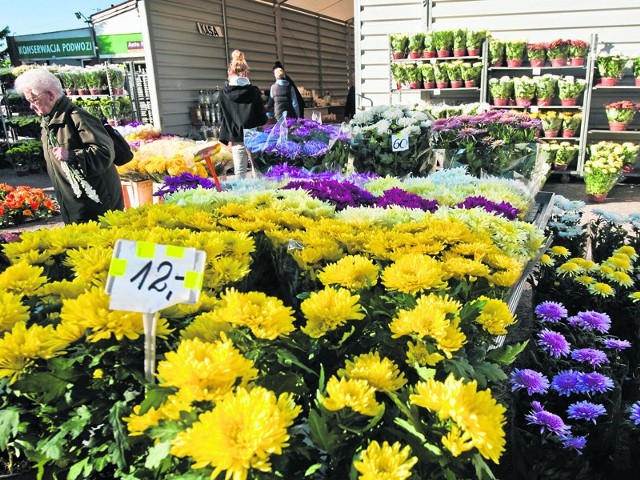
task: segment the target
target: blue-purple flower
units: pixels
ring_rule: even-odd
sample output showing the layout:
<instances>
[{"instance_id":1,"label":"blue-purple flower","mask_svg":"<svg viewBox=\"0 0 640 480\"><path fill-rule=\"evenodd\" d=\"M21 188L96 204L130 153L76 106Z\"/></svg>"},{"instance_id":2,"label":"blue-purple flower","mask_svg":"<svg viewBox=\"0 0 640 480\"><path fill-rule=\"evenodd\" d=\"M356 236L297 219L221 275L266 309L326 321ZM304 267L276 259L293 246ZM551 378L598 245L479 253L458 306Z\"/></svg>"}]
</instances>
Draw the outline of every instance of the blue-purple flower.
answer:
<instances>
[{"instance_id":1,"label":"blue-purple flower","mask_svg":"<svg viewBox=\"0 0 640 480\"><path fill-rule=\"evenodd\" d=\"M570 434L570 427L565 424L561 417L551 412L544 409L540 402L535 401L531 403L533 408L525 417L529 424L541 426L540 433L544 433L546 431L561 436L566 436Z\"/></svg>"},{"instance_id":2,"label":"blue-purple flower","mask_svg":"<svg viewBox=\"0 0 640 480\"><path fill-rule=\"evenodd\" d=\"M601 404L598 404L587 401L580 401L572 404L567 408L567 412L568 418L578 420L592 421L595 425L597 417L607 414L605 407Z\"/></svg>"},{"instance_id":3,"label":"blue-purple flower","mask_svg":"<svg viewBox=\"0 0 640 480\"><path fill-rule=\"evenodd\" d=\"M623 350L631 347L631 343L627 340L620 339L614 338L606 338L604 342L605 347L612 350Z\"/></svg>"},{"instance_id":4,"label":"blue-purple flower","mask_svg":"<svg viewBox=\"0 0 640 480\"><path fill-rule=\"evenodd\" d=\"M544 329L538 333L538 345L551 356L557 358L563 357L568 355L570 351L570 344L562 334L548 329Z\"/></svg>"},{"instance_id":5,"label":"blue-purple flower","mask_svg":"<svg viewBox=\"0 0 640 480\"><path fill-rule=\"evenodd\" d=\"M582 436L568 436L561 439L562 443L565 448L571 448L575 449L578 454L582 454L582 450L586 445L586 437Z\"/></svg>"},{"instance_id":6,"label":"blue-purple flower","mask_svg":"<svg viewBox=\"0 0 640 480\"><path fill-rule=\"evenodd\" d=\"M592 366L596 367L603 364L609 363L609 359L607 357L605 353L599 350L591 348L585 348L581 349L577 349L571 352L571 358L579 362L583 363L587 363Z\"/></svg>"},{"instance_id":7,"label":"blue-purple flower","mask_svg":"<svg viewBox=\"0 0 640 480\"><path fill-rule=\"evenodd\" d=\"M512 385L512 392L521 389L526 389L528 395L532 395L536 393L546 393L550 385L549 381L546 376L541 373L531 369L517 369L512 372L510 380Z\"/></svg>"},{"instance_id":8,"label":"blue-purple flower","mask_svg":"<svg viewBox=\"0 0 640 480\"><path fill-rule=\"evenodd\" d=\"M605 375L595 372L590 372L588 373L581 373L579 376L578 387L580 392L589 395L597 393L603 393L614 388L613 380Z\"/></svg>"},{"instance_id":9,"label":"blue-purple flower","mask_svg":"<svg viewBox=\"0 0 640 480\"><path fill-rule=\"evenodd\" d=\"M568 313L567 309L563 304L558 302L547 301L543 302L536 306L534 312L540 321L554 323L559 321L562 319L567 317Z\"/></svg>"},{"instance_id":10,"label":"blue-purple flower","mask_svg":"<svg viewBox=\"0 0 640 480\"><path fill-rule=\"evenodd\" d=\"M376 206L383 208L396 205L401 207L418 209L434 213L438 208L438 201L424 198L414 193L408 192L398 187L394 187L383 192L383 195L376 200Z\"/></svg>"},{"instance_id":11,"label":"blue-purple flower","mask_svg":"<svg viewBox=\"0 0 640 480\"><path fill-rule=\"evenodd\" d=\"M163 184L153 195L163 197L181 190L185 190L194 189L200 187L207 189L216 188L212 179L201 177L188 172L184 172L176 176L165 176Z\"/></svg>"},{"instance_id":12,"label":"blue-purple flower","mask_svg":"<svg viewBox=\"0 0 640 480\"><path fill-rule=\"evenodd\" d=\"M640 425L640 401L638 401L631 405L631 406L629 410L629 417L632 422L636 425Z\"/></svg>"},{"instance_id":13,"label":"blue-purple flower","mask_svg":"<svg viewBox=\"0 0 640 480\"><path fill-rule=\"evenodd\" d=\"M297 180L289 182L283 189L303 189L309 192L312 197L331 203L335 205L336 210L342 210L348 207L358 207L364 205L373 205L375 202L375 197L369 192L348 181L342 182L330 179L322 179L317 181L309 180Z\"/></svg>"},{"instance_id":14,"label":"blue-purple flower","mask_svg":"<svg viewBox=\"0 0 640 480\"><path fill-rule=\"evenodd\" d=\"M575 316L569 317L568 322L570 325L574 325L586 330L595 330L604 333L608 332L611 325L611 320L608 314L594 311L586 311L577 313Z\"/></svg>"},{"instance_id":15,"label":"blue-purple flower","mask_svg":"<svg viewBox=\"0 0 640 480\"><path fill-rule=\"evenodd\" d=\"M499 203L489 200L483 196L469 196L464 201L457 204L458 208L470 209L475 208L482 208L486 211L493 214L504 217L510 220L518 219L519 210L507 202L503 201Z\"/></svg>"},{"instance_id":16,"label":"blue-purple flower","mask_svg":"<svg viewBox=\"0 0 640 480\"><path fill-rule=\"evenodd\" d=\"M562 396L568 396L574 393L580 393L580 388L579 384L580 378L580 372L573 370L568 370L557 373L553 378L551 384L551 388L556 391Z\"/></svg>"}]
</instances>

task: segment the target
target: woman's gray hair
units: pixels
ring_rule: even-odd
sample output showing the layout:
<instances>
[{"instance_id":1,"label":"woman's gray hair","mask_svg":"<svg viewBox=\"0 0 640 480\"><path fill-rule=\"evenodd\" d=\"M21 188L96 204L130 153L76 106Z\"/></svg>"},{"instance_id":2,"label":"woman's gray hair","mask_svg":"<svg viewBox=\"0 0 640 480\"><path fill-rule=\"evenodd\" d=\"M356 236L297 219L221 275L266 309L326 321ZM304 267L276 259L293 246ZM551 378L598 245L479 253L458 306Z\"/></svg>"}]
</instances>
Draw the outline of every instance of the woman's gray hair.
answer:
<instances>
[{"instance_id":1,"label":"woman's gray hair","mask_svg":"<svg viewBox=\"0 0 640 480\"><path fill-rule=\"evenodd\" d=\"M20 94L24 95L25 91L30 90L33 95L38 95L46 91L51 92L58 98L63 95L64 91L60 81L55 75L45 68L34 68L26 71L17 77L14 84L15 90Z\"/></svg>"}]
</instances>

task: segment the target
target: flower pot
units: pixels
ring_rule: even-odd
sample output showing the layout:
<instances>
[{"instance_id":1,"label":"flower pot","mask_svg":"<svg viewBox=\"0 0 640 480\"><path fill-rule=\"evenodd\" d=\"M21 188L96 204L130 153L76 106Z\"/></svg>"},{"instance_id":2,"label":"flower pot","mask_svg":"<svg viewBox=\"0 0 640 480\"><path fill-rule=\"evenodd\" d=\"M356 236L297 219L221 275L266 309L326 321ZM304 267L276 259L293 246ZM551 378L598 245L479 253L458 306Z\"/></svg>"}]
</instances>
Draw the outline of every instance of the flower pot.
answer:
<instances>
[{"instance_id":1,"label":"flower pot","mask_svg":"<svg viewBox=\"0 0 640 480\"><path fill-rule=\"evenodd\" d=\"M77 90L68 88L65 90L66 95L75 95L77 92Z\"/></svg>"},{"instance_id":2,"label":"flower pot","mask_svg":"<svg viewBox=\"0 0 640 480\"><path fill-rule=\"evenodd\" d=\"M556 130L545 130L544 133L544 137L547 138L553 138L558 137L558 131Z\"/></svg>"},{"instance_id":3,"label":"flower pot","mask_svg":"<svg viewBox=\"0 0 640 480\"><path fill-rule=\"evenodd\" d=\"M568 164L554 164L553 167L554 170L565 171L568 169Z\"/></svg>"},{"instance_id":4,"label":"flower pot","mask_svg":"<svg viewBox=\"0 0 640 480\"><path fill-rule=\"evenodd\" d=\"M531 101L530 99L520 98L516 98L516 105L522 107L528 107L531 105Z\"/></svg>"},{"instance_id":5,"label":"flower pot","mask_svg":"<svg viewBox=\"0 0 640 480\"><path fill-rule=\"evenodd\" d=\"M550 60L551 64L551 66L556 67L563 67L567 65L568 58L556 58L556 59L552 59Z\"/></svg>"},{"instance_id":6,"label":"flower pot","mask_svg":"<svg viewBox=\"0 0 640 480\"><path fill-rule=\"evenodd\" d=\"M423 51L422 53L422 57L425 58L436 58L436 52L433 50L429 50L431 51Z\"/></svg>"},{"instance_id":7,"label":"flower pot","mask_svg":"<svg viewBox=\"0 0 640 480\"><path fill-rule=\"evenodd\" d=\"M465 49L455 49L453 52L454 57L464 57L466 53Z\"/></svg>"},{"instance_id":8,"label":"flower pot","mask_svg":"<svg viewBox=\"0 0 640 480\"><path fill-rule=\"evenodd\" d=\"M416 59L421 58L422 54L422 52L420 51L410 51L408 55L408 58L411 59Z\"/></svg>"},{"instance_id":9,"label":"flower pot","mask_svg":"<svg viewBox=\"0 0 640 480\"><path fill-rule=\"evenodd\" d=\"M464 82L464 86L467 88L472 88L476 87L476 80L465 80Z\"/></svg>"},{"instance_id":10,"label":"flower pot","mask_svg":"<svg viewBox=\"0 0 640 480\"><path fill-rule=\"evenodd\" d=\"M552 99L550 98L542 99L544 98L540 98L536 100L536 105L539 106L551 106L552 102Z\"/></svg>"},{"instance_id":11,"label":"flower pot","mask_svg":"<svg viewBox=\"0 0 640 480\"><path fill-rule=\"evenodd\" d=\"M97 89L96 88L92 89L89 89L90 96L91 95L97 95L101 94L101 89Z\"/></svg>"},{"instance_id":12,"label":"flower pot","mask_svg":"<svg viewBox=\"0 0 640 480\"><path fill-rule=\"evenodd\" d=\"M506 106L508 103L508 99L498 98L494 98L493 101L494 106Z\"/></svg>"},{"instance_id":13,"label":"flower pot","mask_svg":"<svg viewBox=\"0 0 640 480\"><path fill-rule=\"evenodd\" d=\"M530 59L530 66L533 67L543 67L545 64L545 60L543 59Z\"/></svg>"},{"instance_id":14,"label":"flower pot","mask_svg":"<svg viewBox=\"0 0 640 480\"><path fill-rule=\"evenodd\" d=\"M632 165L625 165L622 170L623 173L627 173L627 174L632 172L634 168L634 166Z\"/></svg>"},{"instance_id":15,"label":"flower pot","mask_svg":"<svg viewBox=\"0 0 640 480\"><path fill-rule=\"evenodd\" d=\"M409 82L409 88L412 89L419 89L422 87L422 83L419 81Z\"/></svg>"},{"instance_id":16,"label":"flower pot","mask_svg":"<svg viewBox=\"0 0 640 480\"><path fill-rule=\"evenodd\" d=\"M478 48L471 48L467 50L468 56L480 56L480 49Z\"/></svg>"},{"instance_id":17,"label":"flower pot","mask_svg":"<svg viewBox=\"0 0 640 480\"><path fill-rule=\"evenodd\" d=\"M448 88L449 84L448 82L440 82L436 81L436 87L440 89L447 88Z\"/></svg>"},{"instance_id":18,"label":"flower pot","mask_svg":"<svg viewBox=\"0 0 640 480\"><path fill-rule=\"evenodd\" d=\"M428 82L424 83L424 88L427 89L434 89L436 87L436 83L433 81Z\"/></svg>"},{"instance_id":19,"label":"flower pot","mask_svg":"<svg viewBox=\"0 0 640 480\"><path fill-rule=\"evenodd\" d=\"M583 57L573 57L575 58L570 58L570 65L573 66L584 66L585 64L585 58Z\"/></svg>"},{"instance_id":20,"label":"flower pot","mask_svg":"<svg viewBox=\"0 0 640 480\"><path fill-rule=\"evenodd\" d=\"M635 80L635 86L640 86L640 77L636 77Z\"/></svg>"},{"instance_id":21,"label":"flower pot","mask_svg":"<svg viewBox=\"0 0 640 480\"><path fill-rule=\"evenodd\" d=\"M85 96L89 94L89 90L87 89L78 89L77 91L79 96Z\"/></svg>"},{"instance_id":22,"label":"flower pot","mask_svg":"<svg viewBox=\"0 0 640 480\"><path fill-rule=\"evenodd\" d=\"M627 130L628 123L627 122L623 122L609 121L609 129L612 131L623 131Z\"/></svg>"},{"instance_id":23,"label":"flower pot","mask_svg":"<svg viewBox=\"0 0 640 480\"><path fill-rule=\"evenodd\" d=\"M114 88L113 91L114 95L123 95L124 93L124 88Z\"/></svg>"},{"instance_id":24,"label":"flower pot","mask_svg":"<svg viewBox=\"0 0 640 480\"><path fill-rule=\"evenodd\" d=\"M601 80L601 85L604 86L616 86L619 82L618 78L614 77L602 77Z\"/></svg>"},{"instance_id":25,"label":"flower pot","mask_svg":"<svg viewBox=\"0 0 640 480\"><path fill-rule=\"evenodd\" d=\"M569 98L567 99L562 99L561 101L561 105L564 106L575 106L577 102L577 99L573 98Z\"/></svg>"},{"instance_id":26,"label":"flower pot","mask_svg":"<svg viewBox=\"0 0 640 480\"><path fill-rule=\"evenodd\" d=\"M575 136L575 132L572 130L564 130L562 133L562 137L565 138L571 138Z\"/></svg>"},{"instance_id":27,"label":"flower pot","mask_svg":"<svg viewBox=\"0 0 640 480\"><path fill-rule=\"evenodd\" d=\"M465 83L461 80L451 80L450 83L451 88L461 88L464 84Z\"/></svg>"},{"instance_id":28,"label":"flower pot","mask_svg":"<svg viewBox=\"0 0 640 480\"><path fill-rule=\"evenodd\" d=\"M398 89L402 89L402 84L400 82L396 82L396 88Z\"/></svg>"},{"instance_id":29,"label":"flower pot","mask_svg":"<svg viewBox=\"0 0 640 480\"><path fill-rule=\"evenodd\" d=\"M406 58L406 54L403 52L393 52L392 55L393 59L402 59Z\"/></svg>"},{"instance_id":30,"label":"flower pot","mask_svg":"<svg viewBox=\"0 0 640 480\"><path fill-rule=\"evenodd\" d=\"M591 203L604 203L607 197L607 193L599 193L597 194L587 194L587 200Z\"/></svg>"},{"instance_id":31,"label":"flower pot","mask_svg":"<svg viewBox=\"0 0 640 480\"><path fill-rule=\"evenodd\" d=\"M502 67L504 63L505 62L501 59L493 62L492 67Z\"/></svg>"},{"instance_id":32,"label":"flower pot","mask_svg":"<svg viewBox=\"0 0 640 480\"><path fill-rule=\"evenodd\" d=\"M448 50L438 50L436 51L438 59L439 58L445 58L450 56L450 51Z\"/></svg>"},{"instance_id":33,"label":"flower pot","mask_svg":"<svg viewBox=\"0 0 640 480\"><path fill-rule=\"evenodd\" d=\"M507 59L507 66L512 68L517 67L521 67L522 65L522 60L511 59Z\"/></svg>"}]
</instances>

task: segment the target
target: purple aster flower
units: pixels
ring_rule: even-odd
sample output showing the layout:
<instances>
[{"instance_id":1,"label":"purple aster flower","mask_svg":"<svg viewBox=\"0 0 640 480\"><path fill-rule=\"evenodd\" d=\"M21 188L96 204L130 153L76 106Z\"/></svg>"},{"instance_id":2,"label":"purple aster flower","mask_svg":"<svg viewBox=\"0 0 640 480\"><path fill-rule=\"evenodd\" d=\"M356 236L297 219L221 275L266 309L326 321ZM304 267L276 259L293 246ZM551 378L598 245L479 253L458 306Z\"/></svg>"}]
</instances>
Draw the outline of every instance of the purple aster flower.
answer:
<instances>
[{"instance_id":1,"label":"purple aster flower","mask_svg":"<svg viewBox=\"0 0 640 480\"><path fill-rule=\"evenodd\" d=\"M304 154L313 157L319 157L326 154L329 150L329 146L325 143L321 141L317 140L310 140L305 142L302 148Z\"/></svg>"},{"instance_id":2,"label":"purple aster flower","mask_svg":"<svg viewBox=\"0 0 640 480\"><path fill-rule=\"evenodd\" d=\"M542 347L542 349L546 351L553 357L560 358L568 355L570 351L570 345L562 334L548 329L544 329L538 333L538 345Z\"/></svg>"},{"instance_id":3,"label":"purple aster flower","mask_svg":"<svg viewBox=\"0 0 640 480\"><path fill-rule=\"evenodd\" d=\"M624 340L615 338L608 338L604 340L605 347L612 350L623 350L631 347L631 344L628 340Z\"/></svg>"},{"instance_id":4,"label":"purple aster flower","mask_svg":"<svg viewBox=\"0 0 640 480\"><path fill-rule=\"evenodd\" d=\"M327 179L315 180L297 180L288 183L283 189L302 189L307 190L312 197L331 203L335 205L336 210L342 210L350 206L355 207L363 205L373 205L375 202L375 197L369 192L356 186L353 183L346 181L341 182L336 180Z\"/></svg>"},{"instance_id":5,"label":"purple aster flower","mask_svg":"<svg viewBox=\"0 0 640 480\"><path fill-rule=\"evenodd\" d=\"M631 406L629 410L630 416L629 415L630 420L634 422L635 425L640 425L640 401L638 401L631 405Z\"/></svg>"},{"instance_id":6,"label":"purple aster flower","mask_svg":"<svg viewBox=\"0 0 640 480\"><path fill-rule=\"evenodd\" d=\"M578 436L574 437L572 436L568 436L561 439L562 443L565 448L572 448L576 450L578 454L582 454L582 450L586 445L586 437L582 436Z\"/></svg>"},{"instance_id":7,"label":"purple aster flower","mask_svg":"<svg viewBox=\"0 0 640 480\"><path fill-rule=\"evenodd\" d=\"M581 402L576 402L570 405L567 409L568 418L578 420L592 421L595 425L598 416L606 415L606 409L602 404L598 404L587 401L579 401Z\"/></svg>"},{"instance_id":8,"label":"purple aster flower","mask_svg":"<svg viewBox=\"0 0 640 480\"><path fill-rule=\"evenodd\" d=\"M523 389L527 390L528 395L532 395L535 393L546 393L549 387L549 380L542 373L529 369L517 369L512 372L511 377L512 391Z\"/></svg>"},{"instance_id":9,"label":"purple aster flower","mask_svg":"<svg viewBox=\"0 0 640 480\"><path fill-rule=\"evenodd\" d=\"M176 176L165 176L163 184L153 195L163 197L181 190L188 190L200 187L207 189L212 189L216 187L213 180L195 175L188 172L184 172Z\"/></svg>"},{"instance_id":10,"label":"purple aster flower","mask_svg":"<svg viewBox=\"0 0 640 480\"><path fill-rule=\"evenodd\" d=\"M573 370L561 371L553 377L551 384L552 389L558 392L559 395L564 395L568 396L574 393L579 393L579 388L580 372Z\"/></svg>"},{"instance_id":11,"label":"purple aster flower","mask_svg":"<svg viewBox=\"0 0 640 480\"><path fill-rule=\"evenodd\" d=\"M580 392L589 395L596 393L603 393L614 388L613 380L605 375L595 372L590 372L588 373L581 373L579 376L578 387Z\"/></svg>"},{"instance_id":12,"label":"purple aster flower","mask_svg":"<svg viewBox=\"0 0 640 480\"><path fill-rule=\"evenodd\" d=\"M585 330L595 330L604 333L608 332L611 325L611 320L608 314L594 311L583 311L585 312L580 312L576 315L568 319L568 323L579 327Z\"/></svg>"},{"instance_id":13,"label":"purple aster flower","mask_svg":"<svg viewBox=\"0 0 640 480\"><path fill-rule=\"evenodd\" d=\"M571 352L571 358L579 362L591 364L589 365L596 367L603 364L609 363L609 359L607 357L605 353L599 350L591 348L586 348L582 349L578 349Z\"/></svg>"},{"instance_id":14,"label":"purple aster flower","mask_svg":"<svg viewBox=\"0 0 640 480\"><path fill-rule=\"evenodd\" d=\"M376 204L379 207L384 208L390 206L396 205L408 208L413 208L434 213L438 207L438 202L435 200L426 199L414 193L408 192L398 187L394 187L383 192L383 195L377 199Z\"/></svg>"},{"instance_id":15,"label":"purple aster flower","mask_svg":"<svg viewBox=\"0 0 640 480\"><path fill-rule=\"evenodd\" d=\"M557 322L563 318L566 318L568 313L567 310L563 304L558 302L546 301L548 302L543 302L536 306L534 311L540 321L545 322L549 322L553 323Z\"/></svg>"},{"instance_id":16,"label":"purple aster flower","mask_svg":"<svg viewBox=\"0 0 640 480\"><path fill-rule=\"evenodd\" d=\"M482 208L488 212L500 216L502 216L510 220L513 220L517 218L519 210L507 202L501 202L499 203L489 200L482 196L472 196L466 198L464 201L457 204L458 208L472 209L473 208Z\"/></svg>"},{"instance_id":17,"label":"purple aster flower","mask_svg":"<svg viewBox=\"0 0 640 480\"><path fill-rule=\"evenodd\" d=\"M565 424L561 417L544 409L540 403L535 400L532 404L533 410L528 414L525 417L529 424L541 426L540 433L544 433L546 430L551 433L561 436L566 436L570 434L570 427Z\"/></svg>"}]
</instances>

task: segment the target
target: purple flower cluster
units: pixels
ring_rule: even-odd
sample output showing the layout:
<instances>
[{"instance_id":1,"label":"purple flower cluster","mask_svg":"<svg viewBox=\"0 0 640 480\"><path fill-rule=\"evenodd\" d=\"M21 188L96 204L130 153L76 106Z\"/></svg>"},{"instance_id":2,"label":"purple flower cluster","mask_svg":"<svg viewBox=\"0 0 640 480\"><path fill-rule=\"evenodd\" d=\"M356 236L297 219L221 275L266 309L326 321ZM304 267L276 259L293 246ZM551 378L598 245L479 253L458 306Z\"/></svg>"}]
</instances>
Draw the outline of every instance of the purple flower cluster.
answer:
<instances>
[{"instance_id":1,"label":"purple flower cluster","mask_svg":"<svg viewBox=\"0 0 640 480\"><path fill-rule=\"evenodd\" d=\"M346 178L338 171L321 171L317 172L312 170L308 170L304 168L291 165L285 162L270 167L268 171L264 174L264 178L272 178L279 181L287 178L294 179L323 180L331 179L338 180L342 180ZM379 175L372 173L354 173L349 175L348 180L356 184L364 184L371 180L379 177Z\"/></svg>"},{"instance_id":2,"label":"purple flower cluster","mask_svg":"<svg viewBox=\"0 0 640 480\"><path fill-rule=\"evenodd\" d=\"M594 403L587 401L579 401L570 405L567 409L568 418L579 420L592 421L595 425L597 417L607 414L605 407L603 405Z\"/></svg>"},{"instance_id":3,"label":"purple flower cluster","mask_svg":"<svg viewBox=\"0 0 640 480\"><path fill-rule=\"evenodd\" d=\"M482 208L488 212L492 213L498 216L502 216L510 220L517 219L519 212L520 211L509 203L504 201L499 203L489 200L483 196L471 196L466 198L463 202L458 203L457 207L460 208L470 209L475 208Z\"/></svg>"},{"instance_id":4,"label":"purple flower cluster","mask_svg":"<svg viewBox=\"0 0 640 480\"><path fill-rule=\"evenodd\" d=\"M550 385L549 380L542 373L529 369L517 369L512 372L510 380L512 387L512 392L521 389L525 389L530 396L537 393L542 394L546 393Z\"/></svg>"},{"instance_id":5,"label":"purple flower cluster","mask_svg":"<svg viewBox=\"0 0 640 480\"><path fill-rule=\"evenodd\" d=\"M184 172L177 176L169 176L165 177L162 187L152 195L163 197L165 196L181 190L185 190L194 189L200 187L207 189L216 188L213 180L195 175L188 172Z\"/></svg>"},{"instance_id":6,"label":"purple flower cluster","mask_svg":"<svg viewBox=\"0 0 640 480\"><path fill-rule=\"evenodd\" d=\"M629 410L629 417L632 422L636 425L640 425L640 401L638 401L631 405L631 406Z\"/></svg>"},{"instance_id":7,"label":"purple flower cluster","mask_svg":"<svg viewBox=\"0 0 640 480\"><path fill-rule=\"evenodd\" d=\"M571 325L577 326L585 330L595 330L602 333L605 333L609 331L611 324L611 320L608 314L594 311L583 311L585 312L580 312L574 316L568 318L568 323Z\"/></svg>"},{"instance_id":8,"label":"purple flower cluster","mask_svg":"<svg viewBox=\"0 0 640 480\"><path fill-rule=\"evenodd\" d=\"M333 179L322 179L317 181L309 180L295 180L288 183L283 189L303 189L309 192L312 197L335 204L336 210L342 210L348 207L357 207L365 205L374 205L376 201L375 196L363 189L348 181L341 182Z\"/></svg>"},{"instance_id":9,"label":"purple flower cluster","mask_svg":"<svg viewBox=\"0 0 640 480\"><path fill-rule=\"evenodd\" d=\"M605 353L599 350L591 348L585 348L581 349L577 349L571 352L571 358L579 362L583 363L587 363L592 366L596 367L605 364L609 363L609 359L607 357Z\"/></svg>"},{"instance_id":10,"label":"purple flower cluster","mask_svg":"<svg viewBox=\"0 0 640 480\"><path fill-rule=\"evenodd\" d=\"M570 344L562 334L548 329L544 329L538 333L538 345L551 356L557 358L567 356L570 352Z\"/></svg>"},{"instance_id":11,"label":"purple flower cluster","mask_svg":"<svg viewBox=\"0 0 640 480\"><path fill-rule=\"evenodd\" d=\"M590 395L598 393L603 393L614 388L613 380L605 375L598 372L589 372L585 373L574 370L561 371L553 377L551 384L551 389L556 391L560 396L568 396L572 394L583 394Z\"/></svg>"},{"instance_id":12,"label":"purple flower cluster","mask_svg":"<svg viewBox=\"0 0 640 480\"><path fill-rule=\"evenodd\" d=\"M565 424L561 417L545 409L540 402L534 401L532 404L533 410L528 414L525 417L529 424L541 426L540 433L548 432L563 437L570 435L570 427Z\"/></svg>"},{"instance_id":13,"label":"purple flower cluster","mask_svg":"<svg viewBox=\"0 0 640 480\"><path fill-rule=\"evenodd\" d=\"M558 302L547 301L540 304L536 306L534 312L540 321L545 322L554 323L559 321L564 318L566 318L568 314L567 310L563 304Z\"/></svg>"},{"instance_id":14,"label":"purple flower cluster","mask_svg":"<svg viewBox=\"0 0 640 480\"><path fill-rule=\"evenodd\" d=\"M397 187L394 187L383 192L383 195L376 200L376 206L383 208L395 205L410 208L418 209L434 213L438 208L438 202L435 200L426 199L416 194L409 192Z\"/></svg>"}]
</instances>

